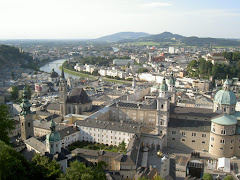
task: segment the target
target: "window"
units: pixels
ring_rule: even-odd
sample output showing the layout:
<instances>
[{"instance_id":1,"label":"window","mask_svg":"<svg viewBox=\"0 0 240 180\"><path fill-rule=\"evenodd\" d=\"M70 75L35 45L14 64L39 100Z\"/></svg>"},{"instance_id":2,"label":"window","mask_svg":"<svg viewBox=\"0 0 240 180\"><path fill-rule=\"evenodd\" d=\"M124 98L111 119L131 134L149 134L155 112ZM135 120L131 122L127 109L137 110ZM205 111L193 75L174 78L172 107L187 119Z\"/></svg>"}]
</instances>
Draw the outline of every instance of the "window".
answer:
<instances>
[{"instance_id":1,"label":"window","mask_svg":"<svg viewBox=\"0 0 240 180\"><path fill-rule=\"evenodd\" d=\"M182 136L186 136L186 133L184 132L182 132Z\"/></svg>"},{"instance_id":2,"label":"window","mask_svg":"<svg viewBox=\"0 0 240 180\"><path fill-rule=\"evenodd\" d=\"M175 140L175 138L172 138L172 140Z\"/></svg>"},{"instance_id":3,"label":"window","mask_svg":"<svg viewBox=\"0 0 240 180\"><path fill-rule=\"evenodd\" d=\"M205 144L205 141L202 141L202 144Z\"/></svg>"},{"instance_id":4,"label":"window","mask_svg":"<svg viewBox=\"0 0 240 180\"><path fill-rule=\"evenodd\" d=\"M212 131L215 132L215 128L213 128Z\"/></svg>"},{"instance_id":5,"label":"window","mask_svg":"<svg viewBox=\"0 0 240 180\"><path fill-rule=\"evenodd\" d=\"M172 131L172 134L176 134L176 131Z\"/></svg>"},{"instance_id":6,"label":"window","mask_svg":"<svg viewBox=\"0 0 240 180\"><path fill-rule=\"evenodd\" d=\"M214 137L211 137L211 141L214 141Z\"/></svg>"},{"instance_id":7,"label":"window","mask_svg":"<svg viewBox=\"0 0 240 180\"><path fill-rule=\"evenodd\" d=\"M205 138L206 138L206 134L202 134L202 137Z\"/></svg>"},{"instance_id":8,"label":"window","mask_svg":"<svg viewBox=\"0 0 240 180\"><path fill-rule=\"evenodd\" d=\"M226 134L226 131L225 130L221 130L221 134Z\"/></svg>"},{"instance_id":9,"label":"window","mask_svg":"<svg viewBox=\"0 0 240 180\"><path fill-rule=\"evenodd\" d=\"M224 108L224 112L226 112L226 108Z\"/></svg>"},{"instance_id":10,"label":"window","mask_svg":"<svg viewBox=\"0 0 240 180\"><path fill-rule=\"evenodd\" d=\"M163 103L161 106L162 110L164 106L163 107Z\"/></svg>"},{"instance_id":11,"label":"window","mask_svg":"<svg viewBox=\"0 0 240 180\"><path fill-rule=\"evenodd\" d=\"M230 148L233 149L233 147Z\"/></svg>"},{"instance_id":12,"label":"window","mask_svg":"<svg viewBox=\"0 0 240 180\"><path fill-rule=\"evenodd\" d=\"M180 140L184 142L186 140L184 139Z\"/></svg>"},{"instance_id":13,"label":"window","mask_svg":"<svg viewBox=\"0 0 240 180\"><path fill-rule=\"evenodd\" d=\"M234 141L234 140L235 139L231 140L231 143L235 142Z\"/></svg>"},{"instance_id":14,"label":"window","mask_svg":"<svg viewBox=\"0 0 240 180\"><path fill-rule=\"evenodd\" d=\"M225 140L220 140L220 143L223 144L225 143Z\"/></svg>"},{"instance_id":15,"label":"window","mask_svg":"<svg viewBox=\"0 0 240 180\"><path fill-rule=\"evenodd\" d=\"M195 137L196 137L196 133L192 133L192 136Z\"/></svg>"},{"instance_id":16,"label":"window","mask_svg":"<svg viewBox=\"0 0 240 180\"><path fill-rule=\"evenodd\" d=\"M223 150L223 147L221 147L220 150Z\"/></svg>"},{"instance_id":17,"label":"window","mask_svg":"<svg viewBox=\"0 0 240 180\"><path fill-rule=\"evenodd\" d=\"M30 121L28 124L28 127L30 127Z\"/></svg>"},{"instance_id":18,"label":"window","mask_svg":"<svg viewBox=\"0 0 240 180\"><path fill-rule=\"evenodd\" d=\"M213 147L213 145L210 146Z\"/></svg>"},{"instance_id":19,"label":"window","mask_svg":"<svg viewBox=\"0 0 240 180\"><path fill-rule=\"evenodd\" d=\"M193 143L195 143L195 140L192 140Z\"/></svg>"}]
</instances>

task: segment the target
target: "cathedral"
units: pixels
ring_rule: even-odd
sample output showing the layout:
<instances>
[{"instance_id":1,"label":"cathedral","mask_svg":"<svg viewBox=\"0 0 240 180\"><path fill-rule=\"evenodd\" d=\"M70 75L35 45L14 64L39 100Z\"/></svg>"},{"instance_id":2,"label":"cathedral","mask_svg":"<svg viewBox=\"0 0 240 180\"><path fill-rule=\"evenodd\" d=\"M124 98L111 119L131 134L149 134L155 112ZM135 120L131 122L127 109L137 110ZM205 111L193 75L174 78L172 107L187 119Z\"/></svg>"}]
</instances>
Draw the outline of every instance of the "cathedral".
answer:
<instances>
[{"instance_id":1,"label":"cathedral","mask_svg":"<svg viewBox=\"0 0 240 180\"><path fill-rule=\"evenodd\" d=\"M82 114L82 112L91 110L92 108L92 101L88 96L86 92L85 92L83 88L79 88L77 87L72 90L69 96L67 94L67 83L64 76L64 71L62 67L62 71L61 75L59 92L60 104L60 114L63 116L67 114Z\"/></svg>"}]
</instances>

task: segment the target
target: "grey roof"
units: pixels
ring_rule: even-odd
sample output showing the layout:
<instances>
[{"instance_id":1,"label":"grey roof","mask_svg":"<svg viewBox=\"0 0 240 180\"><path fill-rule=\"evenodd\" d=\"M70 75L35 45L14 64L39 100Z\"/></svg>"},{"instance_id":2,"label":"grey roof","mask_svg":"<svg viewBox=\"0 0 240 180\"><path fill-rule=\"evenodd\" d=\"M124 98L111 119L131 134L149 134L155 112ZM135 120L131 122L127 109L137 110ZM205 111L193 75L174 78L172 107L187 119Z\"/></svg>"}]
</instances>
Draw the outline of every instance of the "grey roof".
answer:
<instances>
[{"instance_id":1,"label":"grey roof","mask_svg":"<svg viewBox=\"0 0 240 180\"><path fill-rule=\"evenodd\" d=\"M141 128L141 126L136 126L125 123L115 122L100 121L100 120L87 119L85 120L77 120L76 123L77 126L81 126L97 128L101 129L110 130L126 132L131 133L138 133Z\"/></svg>"},{"instance_id":2,"label":"grey roof","mask_svg":"<svg viewBox=\"0 0 240 180\"><path fill-rule=\"evenodd\" d=\"M26 144L30 146L34 149L38 151L43 155L45 154L46 150L46 145L37 139L33 137L30 138L24 141L25 143Z\"/></svg>"},{"instance_id":3,"label":"grey roof","mask_svg":"<svg viewBox=\"0 0 240 180\"><path fill-rule=\"evenodd\" d=\"M122 101L113 103L110 107L119 107L134 108L149 109L156 109L157 105L156 107L157 103L156 103L157 101L155 100L151 100L153 101L148 104L144 103L128 102L126 102Z\"/></svg>"},{"instance_id":4,"label":"grey roof","mask_svg":"<svg viewBox=\"0 0 240 180\"><path fill-rule=\"evenodd\" d=\"M190 120L184 119L180 119L170 118L169 122L168 127L173 128L178 128L184 130L196 131L205 132L210 132L211 126L211 122L209 121Z\"/></svg>"},{"instance_id":5,"label":"grey roof","mask_svg":"<svg viewBox=\"0 0 240 180\"><path fill-rule=\"evenodd\" d=\"M197 108L183 107L171 105L170 109L170 113L172 114L189 116L195 116L206 117L210 118L215 117L219 115L218 113L214 113L212 109Z\"/></svg>"},{"instance_id":6,"label":"grey roof","mask_svg":"<svg viewBox=\"0 0 240 180\"><path fill-rule=\"evenodd\" d=\"M73 149L72 153L77 155L90 156L98 157L99 156L111 157L114 158L121 154L121 153L112 152L108 151L103 151L93 150L81 148L78 148L74 150Z\"/></svg>"},{"instance_id":7,"label":"grey roof","mask_svg":"<svg viewBox=\"0 0 240 180\"><path fill-rule=\"evenodd\" d=\"M86 103L92 102L92 101L83 89L84 88L74 88L71 93L69 97L67 98L66 102L69 103L85 104Z\"/></svg>"},{"instance_id":8,"label":"grey roof","mask_svg":"<svg viewBox=\"0 0 240 180\"><path fill-rule=\"evenodd\" d=\"M51 110L55 110L60 111L60 104L55 103L51 103L47 105L46 108L46 109Z\"/></svg>"},{"instance_id":9,"label":"grey roof","mask_svg":"<svg viewBox=\"0 0 240 180\"><path fill-rule=\"evenodd\" d=\"M68 127L67 127L57 131L60 135L61 138L63 139L65 137L75 133L80 130L77 130L79 129L72 126L70 126Z\"/></svg>"}]
</instances>

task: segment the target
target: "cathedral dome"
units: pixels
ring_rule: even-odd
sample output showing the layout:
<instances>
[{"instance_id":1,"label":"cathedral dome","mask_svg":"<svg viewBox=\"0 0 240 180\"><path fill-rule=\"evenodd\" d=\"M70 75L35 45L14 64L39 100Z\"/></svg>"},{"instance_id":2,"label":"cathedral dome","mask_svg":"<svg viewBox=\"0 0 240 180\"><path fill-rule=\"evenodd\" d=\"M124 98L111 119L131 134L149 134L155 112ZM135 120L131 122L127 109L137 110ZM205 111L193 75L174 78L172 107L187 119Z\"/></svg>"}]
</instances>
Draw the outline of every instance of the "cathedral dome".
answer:
<instances>
[{"instance_id":1,"label":"cathedral dome","mask_svg":"<svg viewBox=\"0 0 240 180\"><path fill-rule=\"evenodd\" d=\"M214 98L214 102L221 104L228 105L235 105L236 103L236 98L235 94L231 91L221 90L219 90L216 94Z\"/></svg>"},{"instance_id":2,"label":"cathedral dome","mask_svg":"<svg viewBox=\"0 0 240 180\"><path fill-rule=\"evenodd\" d=\"M57 72L53 71L55 70L53 68L50 74L50 77L53 78L57 78L59 76Z\"/></svg>"},{"instance_id":3,"label":"cathedral dome","mask_svg":"<svg viewBox=\"0 0 240 180\"><path fill-rule=\"evenodd\" d=\"M51 132L51 133L46 135L46 141L52 142L56 142L61 140L60 134L59 133L55 131L56 132Z\"/></svg>"},{"instance_id":4,"label":"cathedral dome","mask_svg":"<svg viewBox=\"0 0 240 180\"><path fill-rule=\"evenodd\" d=\"M214 98L214 102L219 104L228 105L236 105L236 97L234 93L230 90L230 83L228 77L227 78L223 85L223 90L219 90L216 94Z\"/></svg>"},{"instance_id":5,"label":"cathedral dome","mask_svg":"<svg viewBox=\"0 0 240 180\"><path fill-rule=\"evenodd\" d=\"M52 142L56 142L61 140L61 137L59 133L55 131L55 129L56 125L54 121L52 119L50 130L51 128L51 133L47 134L46 137L46 141Z\"/></svg>"}]
</instances>

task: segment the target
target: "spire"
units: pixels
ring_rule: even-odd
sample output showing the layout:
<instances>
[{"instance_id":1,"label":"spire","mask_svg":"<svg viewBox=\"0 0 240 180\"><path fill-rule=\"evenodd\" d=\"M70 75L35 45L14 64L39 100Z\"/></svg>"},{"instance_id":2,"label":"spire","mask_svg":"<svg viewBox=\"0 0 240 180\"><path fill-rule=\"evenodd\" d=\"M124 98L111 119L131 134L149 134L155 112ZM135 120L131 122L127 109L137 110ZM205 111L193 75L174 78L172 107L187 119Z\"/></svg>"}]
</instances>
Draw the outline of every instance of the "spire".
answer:
<instances>
[{"instance_id":1,"label":"spire","mask_svg":"<svg viewBox=\"0 0 240 180\"><path fill-rule=\"evenodd\" d=\"M50 130L52 131L50 132L54 132L56 127L56 125L53 119L53 115L52 117Z\"/></svg>"},{"instance_id":2,"label":"spire","mask_svg":"<svg viewBox=\"0 0 240 180\"><path fill-rule=\"evenodd\" d=\"M62 65L61 78L64 79L65 79L64 70L63 66Z\"/></svg>"},{"instance_id":3,"label":"spire","mask_svg":"<svg viewBox=\"0 0 240 180\"><path fill-rule=\"evenodd\" d=\"M173 73L173 71L171 71L170 79L169 80L169 84L171 85L175 85L175 79Z\"/></svg>"},{"instance_id":4,"label":"spire","mask_svg":"<svg viewBox=\"0 0 240 180\"><path fill-rule=\"evenodd\" d=\"M160 91L168 91L168 87L166 83L165 77L164 77L162 82L160 86Z\"/></svg>"},{"instance_id":5,"label":"spire","mask_svg":"<svg viewBox=\"0 0 240 180\"><path fill-rule=\"evenodd\" d=\"M26 89L26 84L23 90L22 99L22 104L21 102L20 107L22 108L22 112L21 110L20 115L23 115L24 116L31 113L30 109L31 105L29 102L28 97L28 93Z\"/></svg>"}]
</instances>

